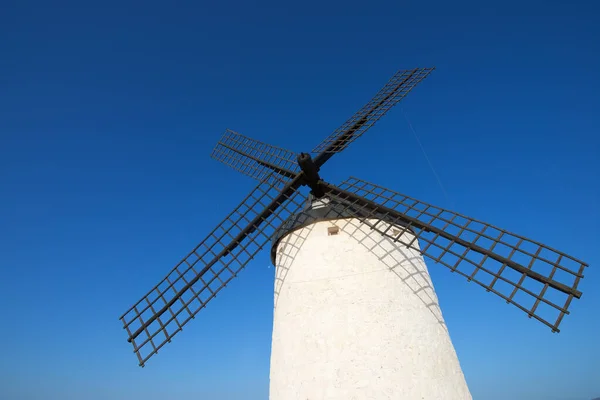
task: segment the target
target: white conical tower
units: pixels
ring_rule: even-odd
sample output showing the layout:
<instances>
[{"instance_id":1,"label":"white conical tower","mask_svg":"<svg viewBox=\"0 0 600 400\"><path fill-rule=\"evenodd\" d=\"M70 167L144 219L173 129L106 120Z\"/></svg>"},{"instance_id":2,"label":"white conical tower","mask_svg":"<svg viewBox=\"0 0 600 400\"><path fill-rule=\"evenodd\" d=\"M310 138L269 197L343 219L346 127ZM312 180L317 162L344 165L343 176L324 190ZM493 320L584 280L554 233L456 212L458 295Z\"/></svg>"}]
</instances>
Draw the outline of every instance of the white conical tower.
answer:
<instances>
[{"instance_id":1,"label":"white conical tower","mask_svg":"<svg viewBox=\"0 0 600 400\"><path fill-rule=\"evenodd\" d=\"M290 220L276 234L271 254L276 270L270 380L270 400L350 400L355 399L456 400L472 399L442 316L427 268L421 255L371 229L357 219L345 214L339 204L322 199ZM404 234L409 242L413 235L399 227L392 227L393 234ZM385 229L386 222L380 221L376 227Z\"/></svg>"}]
</instances>

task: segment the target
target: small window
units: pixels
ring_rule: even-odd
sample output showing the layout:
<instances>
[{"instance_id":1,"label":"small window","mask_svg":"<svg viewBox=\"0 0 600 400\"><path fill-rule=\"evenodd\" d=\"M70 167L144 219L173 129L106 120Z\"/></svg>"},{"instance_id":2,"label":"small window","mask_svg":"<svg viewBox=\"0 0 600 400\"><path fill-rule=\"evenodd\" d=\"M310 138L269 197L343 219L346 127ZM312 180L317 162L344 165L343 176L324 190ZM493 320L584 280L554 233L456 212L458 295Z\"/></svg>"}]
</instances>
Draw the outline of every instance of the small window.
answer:
<instances>
[{"instance_id":1,"label":"small window","mask_svg":"<svg viewBox=\"0 0 600 400\"><path fill-rule=\"evenodd\" d=\"M393 228L392 231L392 236L395 237L396 237L400 235L402 231L398 229Z\"/></svg>"},{"instance_id":2,"label":"small window","mask_svg":"<svg viewBox=\"0 0 600 400\"><path fill-rule=\"evenodd\" d=\"M337 235L339 232L339 227L335 226L331 226L333 227L328 227L327 231L329 236L333 235Z\"/></svg>"}]
</instances>

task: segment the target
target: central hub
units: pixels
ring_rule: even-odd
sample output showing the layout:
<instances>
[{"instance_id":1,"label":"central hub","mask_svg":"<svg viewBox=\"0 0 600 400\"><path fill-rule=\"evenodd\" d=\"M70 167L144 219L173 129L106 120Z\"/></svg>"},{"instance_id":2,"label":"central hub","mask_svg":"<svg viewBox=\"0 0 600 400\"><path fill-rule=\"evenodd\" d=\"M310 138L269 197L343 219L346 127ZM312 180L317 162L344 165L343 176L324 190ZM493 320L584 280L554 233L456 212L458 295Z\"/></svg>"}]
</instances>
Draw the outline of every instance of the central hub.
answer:
<instances>
[{"instance_id":1,"label":"central hub","mask_svg":"<svg viewBox=\"0 0 600 400\"><path fill-rule=\"evenodd\" d=\"M314 163L310 154L306 153L300 153L297 158L298 164L303 172L304 174L304 181L303 183L311 188L311 192L315 198L322 198L325 194L320 184L321 179L319 175L319 168Z\"/></svg>"}]
</instances>

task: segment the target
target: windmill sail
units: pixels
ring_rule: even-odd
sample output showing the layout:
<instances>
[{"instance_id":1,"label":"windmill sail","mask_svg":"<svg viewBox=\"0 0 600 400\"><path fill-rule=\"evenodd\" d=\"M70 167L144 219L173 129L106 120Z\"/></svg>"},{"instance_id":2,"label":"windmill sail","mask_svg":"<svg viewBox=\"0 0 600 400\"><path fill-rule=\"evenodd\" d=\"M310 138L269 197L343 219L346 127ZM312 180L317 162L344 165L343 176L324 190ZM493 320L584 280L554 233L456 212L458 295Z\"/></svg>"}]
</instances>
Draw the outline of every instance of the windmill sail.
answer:
<instances>
[{"instance_id":1,"label":"windmill sail","mask_svg":"<svg viewBox=\"0 0 600 400\"><path fill-rule=\"evenodd\" d=\"M319 166L329 157L325 154L338 153L363 134L379 120L388 111L399 102L420 82L424 79L432 72L434 68L417 68L410 70L399 70L374 97L356 113L312 150L313 153L318 153L322 156L317 158L315 161Z\"/></svg>"},{"instance_id":2,"label":"windmill sail","mask_svg":"<svg viewBox=\"0 0 600 400\"><path fill-rule=\"evenodd\" d=\"M274 170L283 176L287 176L291 179L300 170L296 161L297 156L294 152L278 147L267 144L240 134L231 130L227 130L223 135L213 150L211 157L254 179L262 180Z\"/></svg>"},{"instance_id":3,"label":"windmill sail","mask_svg":"<svg viewBox=\"0 0 600 400\"><path fill-rule=\"evenodd\" d=\"M277 228L300 216L296 213L305 207L304 199L297 189L306 184L316 198L325 195L336 201L333 218L355 218L384 239L400 243L478 284L556 331L574 298L581 298L581 292L577 290L586 264L564 253L494 226L420 201L353 177L338 186L325 183L319 175L319 168L333 156L361 136L420 82L432 72L433 68L418 68L397 72L372 100L312 150L318 154L314 160L306 153L296 153L255 140L227 129L213 151L212 157L247 175L260 181L254 190L193 250L170 271L168 275L120 318L142 366L167 343L238 274L259 251L272 240Z\"/></svg>"},{"instance_id":4,"label":"windmill sail","mask_svg":"<svg viewBox=\"0 0 600 400\"><path fill-rule=\"evenodd\" d=\"M265 178L209 235L172 269L170 273L125 313L120 317L141 366L165 344L171 340L220 290L224 288L271 239L272 233L287 217L302 208L304 204L303 198L296 188L300 185L295 181L287 183L274 173Z\"/></svg>"},{"instance_id":5,"label":"windmill sail","mask_svg":"<svg viewBox=\"0 0 600 400\"><path fill-rule=\"evenodd\" d=\"M353 212L356 217L376 231L410 248L417 250L424 256L475 282L549 327L556 332L574 297L580 299L581 293L577 288L587 264L566 254L534 241L488 224L423 202L379 186L351 177L338 187L324 183L326 194L344 202L347 206L343 213ZM402 233L408 229L415 235L405 244ZM390 220L391 224L379 223Z\"/></svg>"}]
</instances>

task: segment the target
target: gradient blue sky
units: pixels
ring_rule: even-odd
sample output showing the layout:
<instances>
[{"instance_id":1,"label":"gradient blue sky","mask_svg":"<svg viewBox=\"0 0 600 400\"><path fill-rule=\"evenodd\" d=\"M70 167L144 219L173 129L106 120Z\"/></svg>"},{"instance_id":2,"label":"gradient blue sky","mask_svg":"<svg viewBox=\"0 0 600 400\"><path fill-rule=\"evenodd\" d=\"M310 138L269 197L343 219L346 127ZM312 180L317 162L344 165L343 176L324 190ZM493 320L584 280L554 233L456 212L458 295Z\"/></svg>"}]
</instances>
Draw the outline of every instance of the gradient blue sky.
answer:
<instances>
[{"instance_id":1,"label":"gradient blue sky","mask_svg":"<svg viewBox=\"0 0 600 400\"><path fill-rule=\"evenodd\" d=\"M4 1L0 9L0 314L0 398L8 400L190 399L257 400L267 399L273 275L266 252L250 264L239 278L145 368L139 368L117 317L152 286L238 202L255 183L209 158L210 151L225 127L296 151L309 150L371 97L396 69L435 65L438 69L371 131L325 167L322 175L334 183L353 175L490 222L571 253L591 264L580 287L584 293L556 334L480 288L430 262L430 269L457 352L475 399L586 400L600 395L600 234L600 140L599 136L600 6L592 1L412 2L272 2L82 2ZM411 121L447 192L442 192L404 116Z\"/></svg>"}]
</instances>

